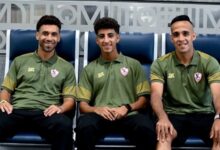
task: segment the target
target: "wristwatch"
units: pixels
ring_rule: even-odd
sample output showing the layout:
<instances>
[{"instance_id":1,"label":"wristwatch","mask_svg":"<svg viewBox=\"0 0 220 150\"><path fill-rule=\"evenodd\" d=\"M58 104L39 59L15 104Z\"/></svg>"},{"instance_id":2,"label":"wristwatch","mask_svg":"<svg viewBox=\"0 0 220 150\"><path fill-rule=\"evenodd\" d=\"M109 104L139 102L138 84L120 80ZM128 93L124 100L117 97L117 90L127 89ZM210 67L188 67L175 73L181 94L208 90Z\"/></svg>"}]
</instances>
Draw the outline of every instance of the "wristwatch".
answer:
<instances>
[{"instance_id":1,"label":"wristwatch","mask_svg":"<svg viewBox=\"0 0 220 150\"><path fill-rule=\"evenodd\" d=\"M125 105L122 105L126 107L128 111L126 112L128 113L132 111L132 109L130 105L131 104L123 104Z\"/></svg>"},{"instance_id":2,"label":"wristwatch","mask_svg":"<svg viewBox=\"0 0 220 150\"><path fill-rule=\"evenodd\" d=\"M220 119L220 114L216 114L214 118L214 120L219 119Z\"/></svg>"}]
</instances>

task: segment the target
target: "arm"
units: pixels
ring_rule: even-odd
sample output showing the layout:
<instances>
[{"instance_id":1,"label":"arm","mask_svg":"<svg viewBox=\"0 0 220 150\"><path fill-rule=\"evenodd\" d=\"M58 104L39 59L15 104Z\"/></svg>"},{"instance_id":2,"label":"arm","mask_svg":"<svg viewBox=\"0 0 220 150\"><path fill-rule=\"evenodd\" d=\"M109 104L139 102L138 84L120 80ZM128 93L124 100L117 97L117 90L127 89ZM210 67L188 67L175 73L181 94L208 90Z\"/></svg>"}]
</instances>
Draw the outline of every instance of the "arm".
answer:
<instances>
[{"instance_id":1,"label":"arm","mask_svg":"<svg viewBox=\"0 0 220 150\"><path fill-rule=\"evenodd\" d=\"M176 132L173 126L169 120L169 119L165 111L164 110L162 102L162 98L163 88L164 88L162 83L158 82L152 82L151 85L151 103L153 111L155 112L158 118L158 121L156 125L157 139L158 140L164 142L162 141L168 140L166 139L171 136Z\"/></svg>"},{"instance_id":2,"label":"arm","mask_svg":"<svg viewBox=\"0 0 220 150\"><path fill-rule=\"evenodd\" d=\"M219 93L220 89L220 83L212 83L210 86L213 98L213 102L215 109L216 114L220 114L220 91ZM210 138L214 138L213 139L216 143L220 143L220 119L215 119L213 123L212 130L211 128Z\"/></svg>"},{"instance_id":3,"label":"arm","mask_svg":"<svg viewBox=\"0 0 220 150\"><path fill-rule=\"evenodd\" d=\"M11 95L8 91L3 89L1 92L0 99L1 100L0 103L0 108L2 112L6 112L8 114L12 113L13 107L10 103L10 99Z\"/></svg>"}]
</instances>

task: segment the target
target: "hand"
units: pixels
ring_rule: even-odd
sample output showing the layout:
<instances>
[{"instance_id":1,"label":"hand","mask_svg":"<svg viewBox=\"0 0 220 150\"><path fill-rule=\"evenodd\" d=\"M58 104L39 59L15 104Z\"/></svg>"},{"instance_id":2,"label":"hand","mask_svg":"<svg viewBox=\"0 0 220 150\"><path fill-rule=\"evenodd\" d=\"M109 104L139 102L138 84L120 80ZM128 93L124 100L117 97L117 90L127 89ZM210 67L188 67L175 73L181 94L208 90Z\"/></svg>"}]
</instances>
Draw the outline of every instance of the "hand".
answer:
<instances>
[{"instance_id":1,"label":"hand","mask_svg":"<svg viewBox=\"0 0 220 150\"><path fill-rule=\"evenodd\" d=\"M157 139L158 141L163 142L168 141L168 137L170 139L172 139L177 135L176 131L173 126L171 122L170 122L168 118L161 118L163 119L159 119L156 125Z\"/></svg>"},{"instance_id":2,"label":"hand","mask_svg":"<svg viewBox=\"0 0 220 150\"><path fill-rule=\"evenodd\" d=\"M96 107L96 109L94 110L96 114L97 114L108 120L113 121L116 119L114 115L114 111L113 113L112 108L106 107Z\"/></svg>"},{"instance_id":3,"label":"hand","mask_svg":"<svg viewBox=\"0 0 220 150\"><path fill-rule=\"evenodd\" d=\"M213 140L213 146L217 146L220 147L220 119L215 119L212 126L210 134L210 138L214 139Z\"/></svg>"},{"instance_id":4,"label":"hand","mask_svg":"<svg viewBox=\"0 0 220 150\"><path fill-rule=\"evenodd\" d=\"M13 109L13 107L9 102L5 100L1 100L0 104L0 108L2 112L6 112L7 114L11 114Z\"/></svg>"},{"instance_id":5,"label":"hand","mask_svg":"<svg viewBox=\"0 0 220 150\"><path fill-rule=\"evenodd\" d=\"M119 106L121 107L113 108L112 109L112 110L116 119L120 119L127 116L128 110L125 106Z\"/></svg>"},{"instance_id":6,"label":"hand","mask_svg":"<svg viewBox=\"0 0 220 150\"><path fill-rule=\"evenodd\" d=\"M59 114L59 113L63 113L63 110L61 106L53 105L50 106L44 110L44 114L46 117L51 116L56 113Z\"/></svg>"}]
</instances>

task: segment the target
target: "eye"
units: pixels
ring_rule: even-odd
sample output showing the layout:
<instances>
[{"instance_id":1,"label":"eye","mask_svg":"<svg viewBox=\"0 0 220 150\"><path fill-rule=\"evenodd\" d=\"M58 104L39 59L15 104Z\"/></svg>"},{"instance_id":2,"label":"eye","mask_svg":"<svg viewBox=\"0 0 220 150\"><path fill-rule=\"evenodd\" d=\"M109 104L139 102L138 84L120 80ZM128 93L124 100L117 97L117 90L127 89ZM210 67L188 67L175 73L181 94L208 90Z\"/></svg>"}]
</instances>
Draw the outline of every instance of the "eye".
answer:
<instances>
[{"instance_id":1,"label":"eye","mask_svg":"<svg viewBox=\"0 0 220 150\"><path fill-rule=\"evenodd\" d=\"M110 38L114 37L114 33L109 33L108 36Z\"/></svg>"},{"instance_id":2,"label":"eye","mask_svg":"<svg viewBox=\"0 0 220 150\"><path fill-rule=\"evenodd\" d=\"M45 31L41 33L45 36L48 36L49 34L49 33Z\"/></svg>"},{"instance_id":3,"label":"eye","mask_svg":"<svg viewBox=\"0 0 220 150\"><path fill-rule=\"evenodd\" d=\"M59 35L58 34L57 32L54 32L50 35L55 36Z\"/></svg>"},{"instance_id":4,"label":"eye","mask_svg":"<svg viewBox=\"0 0 220 150\"><path fill-rule=\"evenodd\" d=\"M97 36L99 39L103 39L104 38L104 34L98 34Z\"/></svg>"},{"instance_id":5,"label":"eye","mask_svg":"<svg viewBox=\"0 0 220 150\"><path fill-rule=\"evenodd\" d=\"M178 32L173 32L172 35L173 37L177 37L181 34Z\"/></svg>"},{"instance_id":6,"label":"eye","mask_svg":"<svg viewBox=\"0 0 220 150\"><path fill-rule=\"evenodd\" d=\"M183 31L182 35L183 33L183 36L189 36L190 33L187 31Z\"/></svg>"}]
</instances>

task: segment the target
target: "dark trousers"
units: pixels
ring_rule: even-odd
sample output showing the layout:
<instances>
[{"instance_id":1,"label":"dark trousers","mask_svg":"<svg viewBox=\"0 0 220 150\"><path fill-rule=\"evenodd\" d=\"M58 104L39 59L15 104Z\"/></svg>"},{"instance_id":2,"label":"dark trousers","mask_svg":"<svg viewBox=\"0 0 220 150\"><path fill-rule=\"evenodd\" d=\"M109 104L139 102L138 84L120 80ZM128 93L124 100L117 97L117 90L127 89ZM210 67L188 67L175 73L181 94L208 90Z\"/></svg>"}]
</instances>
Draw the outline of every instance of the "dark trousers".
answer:
<instances>
[{"instance_id":1,"label":"dark trousers","mask_svg":"<svg viewBox=\"0 0 220 150\"><path fill-rule=\"evenodd\" d=\"M168 116L174 127L177 131L177 138L174 140L173 145L176 146L180 146L184 144L186 140L189 136L195 136L200 138L205 142L207 146L211 146L212 144L212 139L208 138L210 137L210 133L213 122L213 119L215 114L194 113L190 113L190 114L183 115L169 114Z\"/></svg>"},{"instance_id":2,"label":"dark trousers","mask_svg":"<svg viewBox=\"0 0 220 150\"><path fill-rule=\"evenodd\" d=\"M110 131L110 132L113 130L117 132L121 133L136 145L136 149L139 150L155 150L156 140L156 136L153 123L149 117L147 115L143 114L137 114L126 117L120 120L114 121L113 122L106 120L100 116L94 113L88 113L80 116L78 122L77 121L76 136L78 150L93 150L95 149L95 145L98 139Z\"/></svg>"},{"instance_id":3,"label":"dark trousers","mask_svg":"<svg viewBox=\"0 0 220 150\"><path fill-rule=\"evenodd\" d=\"M0 111L0 139L3 140L14 135L17 131L28 130L36 131L38 133L43 137L50 142L52 146L52 150L72 150L73 145L72 130L72 119L63 114L55 114L50 117L45 117L42 110L36 110L16 109L10 114L4 113Z\"/></svg>"}]
</instances>

